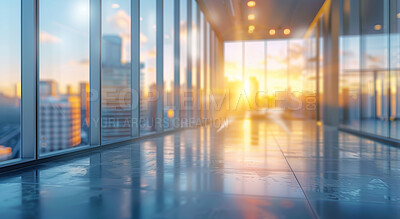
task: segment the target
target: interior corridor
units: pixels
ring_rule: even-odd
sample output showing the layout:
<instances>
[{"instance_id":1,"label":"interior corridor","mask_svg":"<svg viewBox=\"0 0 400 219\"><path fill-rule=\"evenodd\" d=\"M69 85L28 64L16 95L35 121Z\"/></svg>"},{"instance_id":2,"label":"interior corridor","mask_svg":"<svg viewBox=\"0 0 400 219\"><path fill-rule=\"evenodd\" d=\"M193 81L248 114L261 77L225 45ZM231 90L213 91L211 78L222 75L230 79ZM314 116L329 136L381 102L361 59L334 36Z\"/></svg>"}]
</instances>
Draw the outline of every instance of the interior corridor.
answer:
<instances>
[{"instance_id":1,"label":"interior corridor","mask_svg":"<svg viewBox=\"0 0 400 219\"><path fill-rule=\"evenodd\" d=\"M314 121L299 120L283 121L244 119L226 121L223 126L216 128L212 126L195 128L179 131L153 138L130 142L119 146L65 158L6 173L0 174L0 218L30 218L39 216L43 218L328 218L395 218L400 216L400 189L398 185L400 178L400 149L367 140L346 133L316 125Z\"/></svg>"}]
</instances>

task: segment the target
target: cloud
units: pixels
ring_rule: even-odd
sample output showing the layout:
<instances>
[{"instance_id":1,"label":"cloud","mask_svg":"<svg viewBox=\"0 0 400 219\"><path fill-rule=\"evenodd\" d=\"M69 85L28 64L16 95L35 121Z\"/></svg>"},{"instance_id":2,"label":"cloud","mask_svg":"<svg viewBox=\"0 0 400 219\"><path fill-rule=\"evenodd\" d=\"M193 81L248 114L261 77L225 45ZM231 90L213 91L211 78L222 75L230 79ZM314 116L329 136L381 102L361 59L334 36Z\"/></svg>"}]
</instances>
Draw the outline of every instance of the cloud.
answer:
<instances>
[{"instance_id":1,"label":"cloud","mask_svg":"<svg viewBox=\"0 0 400 219\"><path fill-rule=\"evenodd\" d=\"M156 49L155 48L152 50L147 52L146 55L149 59L153 59L156 58Z\"/></svg>"},{"instance_id":2,"label":"cloud","mask_svg":"<svg viewBox=\"0 0 400 219\"><path fill-rule=\"evenodd\" d=\"M295 44L291 44L290 47L290 52L289 50L290 58L293 59L298 59L302 58L304 53L303 48L303 46L301 45Z\"/></svg>"},{"instance_id":3,"label":"cloud","mask_svg":"<svg viewBox=\"0 0 400 219\"><path fill-rule=\"evenodd\" d=\"M148 67L143 70L143 71L149 74L154 73L156 73L156 68L152 67Z\"/></svg>"},{"instance_id":4,"label":"cloud","mask_svg":"<svg viewBox=\"0 0 400 219\"><path fill-rule=\"evenodd\" d=\"M61 39L56 36L55 36L43 31L41 31L39 35L40 44L41 43L60 43L61 41Z\"/></svg>"},{"instance_id":5,"label":"cloud","mask_svg":"<svg viewBox=\"0 0 400 219\"><path fill-rule=\"evenodd\" d=\"M126 11L122 10L118 10L115 14L107 18L106 21L108 23L114 28L117 33L122 39L122 44L123 49L122 54L122 59L125 60L129 60L130 58L131 35L131 17ZM140 33L140 43L143 44L148 42L148 37L142 33Z\"/></svg>"},{"instance_id":6,"label":"cloud","mask_svg":"<svg viewBox=\"0 0 400 219\"><path fill-rule=\"evenodd\" d=\"M147 36L142 33L140 33L140 43L147 43L148 41L148 40Z\"/></svg>"},{"instance_id":7,"label":"cloud","mask_svg":"<svg viewBox=\"0 0 400 219\"><path fill-rule=\"evenodd\" d=\"M89 66L89 60L87 59L83 59L78 61L76 60L72 60L70 61L70 65L76 65Z\"/></svg>"},{"instance_id":8,"label":"cloud","mask_svg":"<svg viewBox=\"0 0 400 219\"><path fill-rule=\"evenodd\" d=\"M118 10L116 14L112 16L107 18L106 21L116 27L128 31L126 32L130 32L131 22L131 18L129 14L123 10Z\"/></svg>"}]
</instances>

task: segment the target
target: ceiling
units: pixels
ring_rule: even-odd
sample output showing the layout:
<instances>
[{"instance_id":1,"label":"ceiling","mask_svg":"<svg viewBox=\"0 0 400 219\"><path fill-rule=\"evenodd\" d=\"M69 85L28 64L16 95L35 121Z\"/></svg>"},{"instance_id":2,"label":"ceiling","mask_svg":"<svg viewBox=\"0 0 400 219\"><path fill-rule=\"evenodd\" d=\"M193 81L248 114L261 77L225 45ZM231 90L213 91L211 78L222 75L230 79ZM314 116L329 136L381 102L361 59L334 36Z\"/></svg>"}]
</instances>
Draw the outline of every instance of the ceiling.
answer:
<instances>
[{"instance_id":1,"label":"ceiling","mask_svg":"<svg viewBox=\"0 0 400 219\"><path fill-rule=\"evenodd\" d=\"M302 38L323 4L325 0L256 0L256 6L250 9L247 5L248 0L199 0L203 6L207 9L208 15L217 31L224 41L243 40L278 38ZM267 33L270 28L276 29L276 35L272 37ZM248 33L248 25L254 25L256 30L251 34ZM286 28L291 28L291 35L285 36L282 31ZM255 20L250 22L247 18L248 14L255 14Z\"/></svg>"}]
</instances>

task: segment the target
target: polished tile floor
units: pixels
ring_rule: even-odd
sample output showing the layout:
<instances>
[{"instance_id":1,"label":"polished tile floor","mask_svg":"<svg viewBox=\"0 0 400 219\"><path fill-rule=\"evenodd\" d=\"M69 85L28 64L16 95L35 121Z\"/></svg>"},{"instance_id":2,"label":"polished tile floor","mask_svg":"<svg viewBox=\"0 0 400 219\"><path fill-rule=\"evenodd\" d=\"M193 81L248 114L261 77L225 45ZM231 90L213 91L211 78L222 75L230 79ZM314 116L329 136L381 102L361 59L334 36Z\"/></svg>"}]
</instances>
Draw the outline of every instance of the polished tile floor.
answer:
<instances>
[{"instance_id":1,"label":"polished tile floor","mask_svg":"<svg viewBox=\"0 0 400 219\"><path fill-rule=\"evenodd\" d=\"M123 146L63 159L12 172L0 174L0 218L182 218L400 218L400 149L356 137L333 129L316 126L315 122L296 121L275 122L274 121L233 120L226 128L215 128L211 127L191 129L169 135L127 144Z\"/></svg>"}]
</instances>

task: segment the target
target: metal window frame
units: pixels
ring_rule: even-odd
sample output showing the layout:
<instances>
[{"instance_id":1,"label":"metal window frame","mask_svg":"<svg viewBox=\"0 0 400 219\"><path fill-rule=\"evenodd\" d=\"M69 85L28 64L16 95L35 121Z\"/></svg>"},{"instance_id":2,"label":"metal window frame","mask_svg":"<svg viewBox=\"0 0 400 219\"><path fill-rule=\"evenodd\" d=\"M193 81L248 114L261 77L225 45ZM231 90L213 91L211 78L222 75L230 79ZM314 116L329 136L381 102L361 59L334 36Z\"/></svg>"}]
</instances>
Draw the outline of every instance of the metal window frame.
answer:
<instances>
[{"instance_id":1,"label":"metal window frame","mask_svg":"<svg viewBox=\"0 0 400 219\"><path fill-rule=\"evenodd\" d=\"M207 105L208 107L207 100L207 89L208 89L207 85L208 71L208 67L207 42L207 22L206 18L203 13L203 49L202 47L203 51L203 83L204 87L203 90L203 98L202 96L203 102L203 113L202 117L203 119L207 119Z\"/></svg>"},{"instance_id":2,"label":"metal window frame","mask_svg":"<svg viewBox=\"0 0 400 219\"><path fill-rule=\"evenodd\" d=\"M196 22L197 20L196 26L197 30L196 35L197 33L196 40L196 47L197 45L196 53L197 51L196 58L196 119L201 119L201 114L200 116L201 108L201 63L200 59L201 51L201 41L200 43L201 37L201 30L200 32L201 26L201 22L200 9L198 5L197 4L196 11Z\"/></svg>"},{"instance_id":3,"label":"metal window frame","mask_svg":"<svg viewBox=\"0 0 400 219\"><path fill-rule=\"evenodd\" d=\"M212 119L214 115L213 105L212 103L215 97L213 92L216 81L215 80L215 62L216 58L215 53L215 34L210 24L210 78L209 76L210 84L209 104L209 109L210 119Z\"/></svg>"},{"instance_id":4,"label":"metal window frame","mask_svg":"<svg viewBox=\"0 0 400 219\"><path fill-rule=\"evenodd\" d=\"M210 97L209 99L210 92L210 88L211 82L210 84L211 72L211 66L210 68L211 62L210 58L211 56L211 48L210 50L211 44L210 42L211 38L211 26L207 20L205 20L205 46L205 58L206 56L205 63L206 68L205 81L205 91L206 89L205 96L205 118L208 120L210 117Z\"/></svg>"},{"instance_id":5,"label":"metal window frame","mask_svg":"<svg viewBox=\"0 0 400 219\"><path fill-rule=\"evenodd\" d=\"M90 147L97 147L101 145L101 70L102 72L101 63L101 56L102 20L102 0L90 0L90 45L90 49L90 88L90 118L91 122L90 129Z\"/></svg>"},{"instance_id":6,"label":"metal window frame","mask_svg":"<svg viewBox=\"0 0 400 219\"><path fill-rule=\"evenodd\" d=\"M164 27L163 20L164 16L163 9L163 0L156 0L156 87L157 91L156 108L156 118L155 127L157 132L161 132L164 131L163 120L164 122L164 63Z\"/></svg>"},{"instance_id":7,"label":"metal window frame","mask_svg":"<svg viewBox=\"0 0 400 219\"><path fill-rule=\"evenodd\" d=\"M132 0L131 3L131 108L132 112L131 113L132 120L131 137L140 137L140 73L141 69L140 64L140 0Z\"/></svg>"},{"instance_id":8,"label":"metal window frame","mask_svg":"<svg viewBox=\"0 0 400 219\"><path fill-rule=\"evenodd\" d=\"M174 128L179 128L181 127L180 116L180 0L174 0L174 124Z\"/></svg>"},{"instance_id":9,"label":"metal window frame","mask_svg":"<svg viewBox=\"0 0 400 219\"><path fill-rule=\"evenodd\" d=\"M186 90L184 96L184 102L183 104L185 112L186 118L189 122L192 117L192 106L193 102L192 97L193 99L192 82L192 50L193 39L192 36L192 0L186 0L187 2L187 22L186 20L187 27L187 31L186 40L187 44L186 59L187 64L186 73ZM190 121L188 124L189 128L191 126Z\"/></svg>"},{"instance_id":10,"label":"metal window frame","mask_svg":"<svg viewBox=\"0 0 400 219\"><path fill-rule=\"evenodd\" d=\"M37 143L37 99L38 89L37 85L38 79L38 21L38 0L21 0L21 115L21 160L33 160L38 158Z\"/></svg>"}]
</instances>

